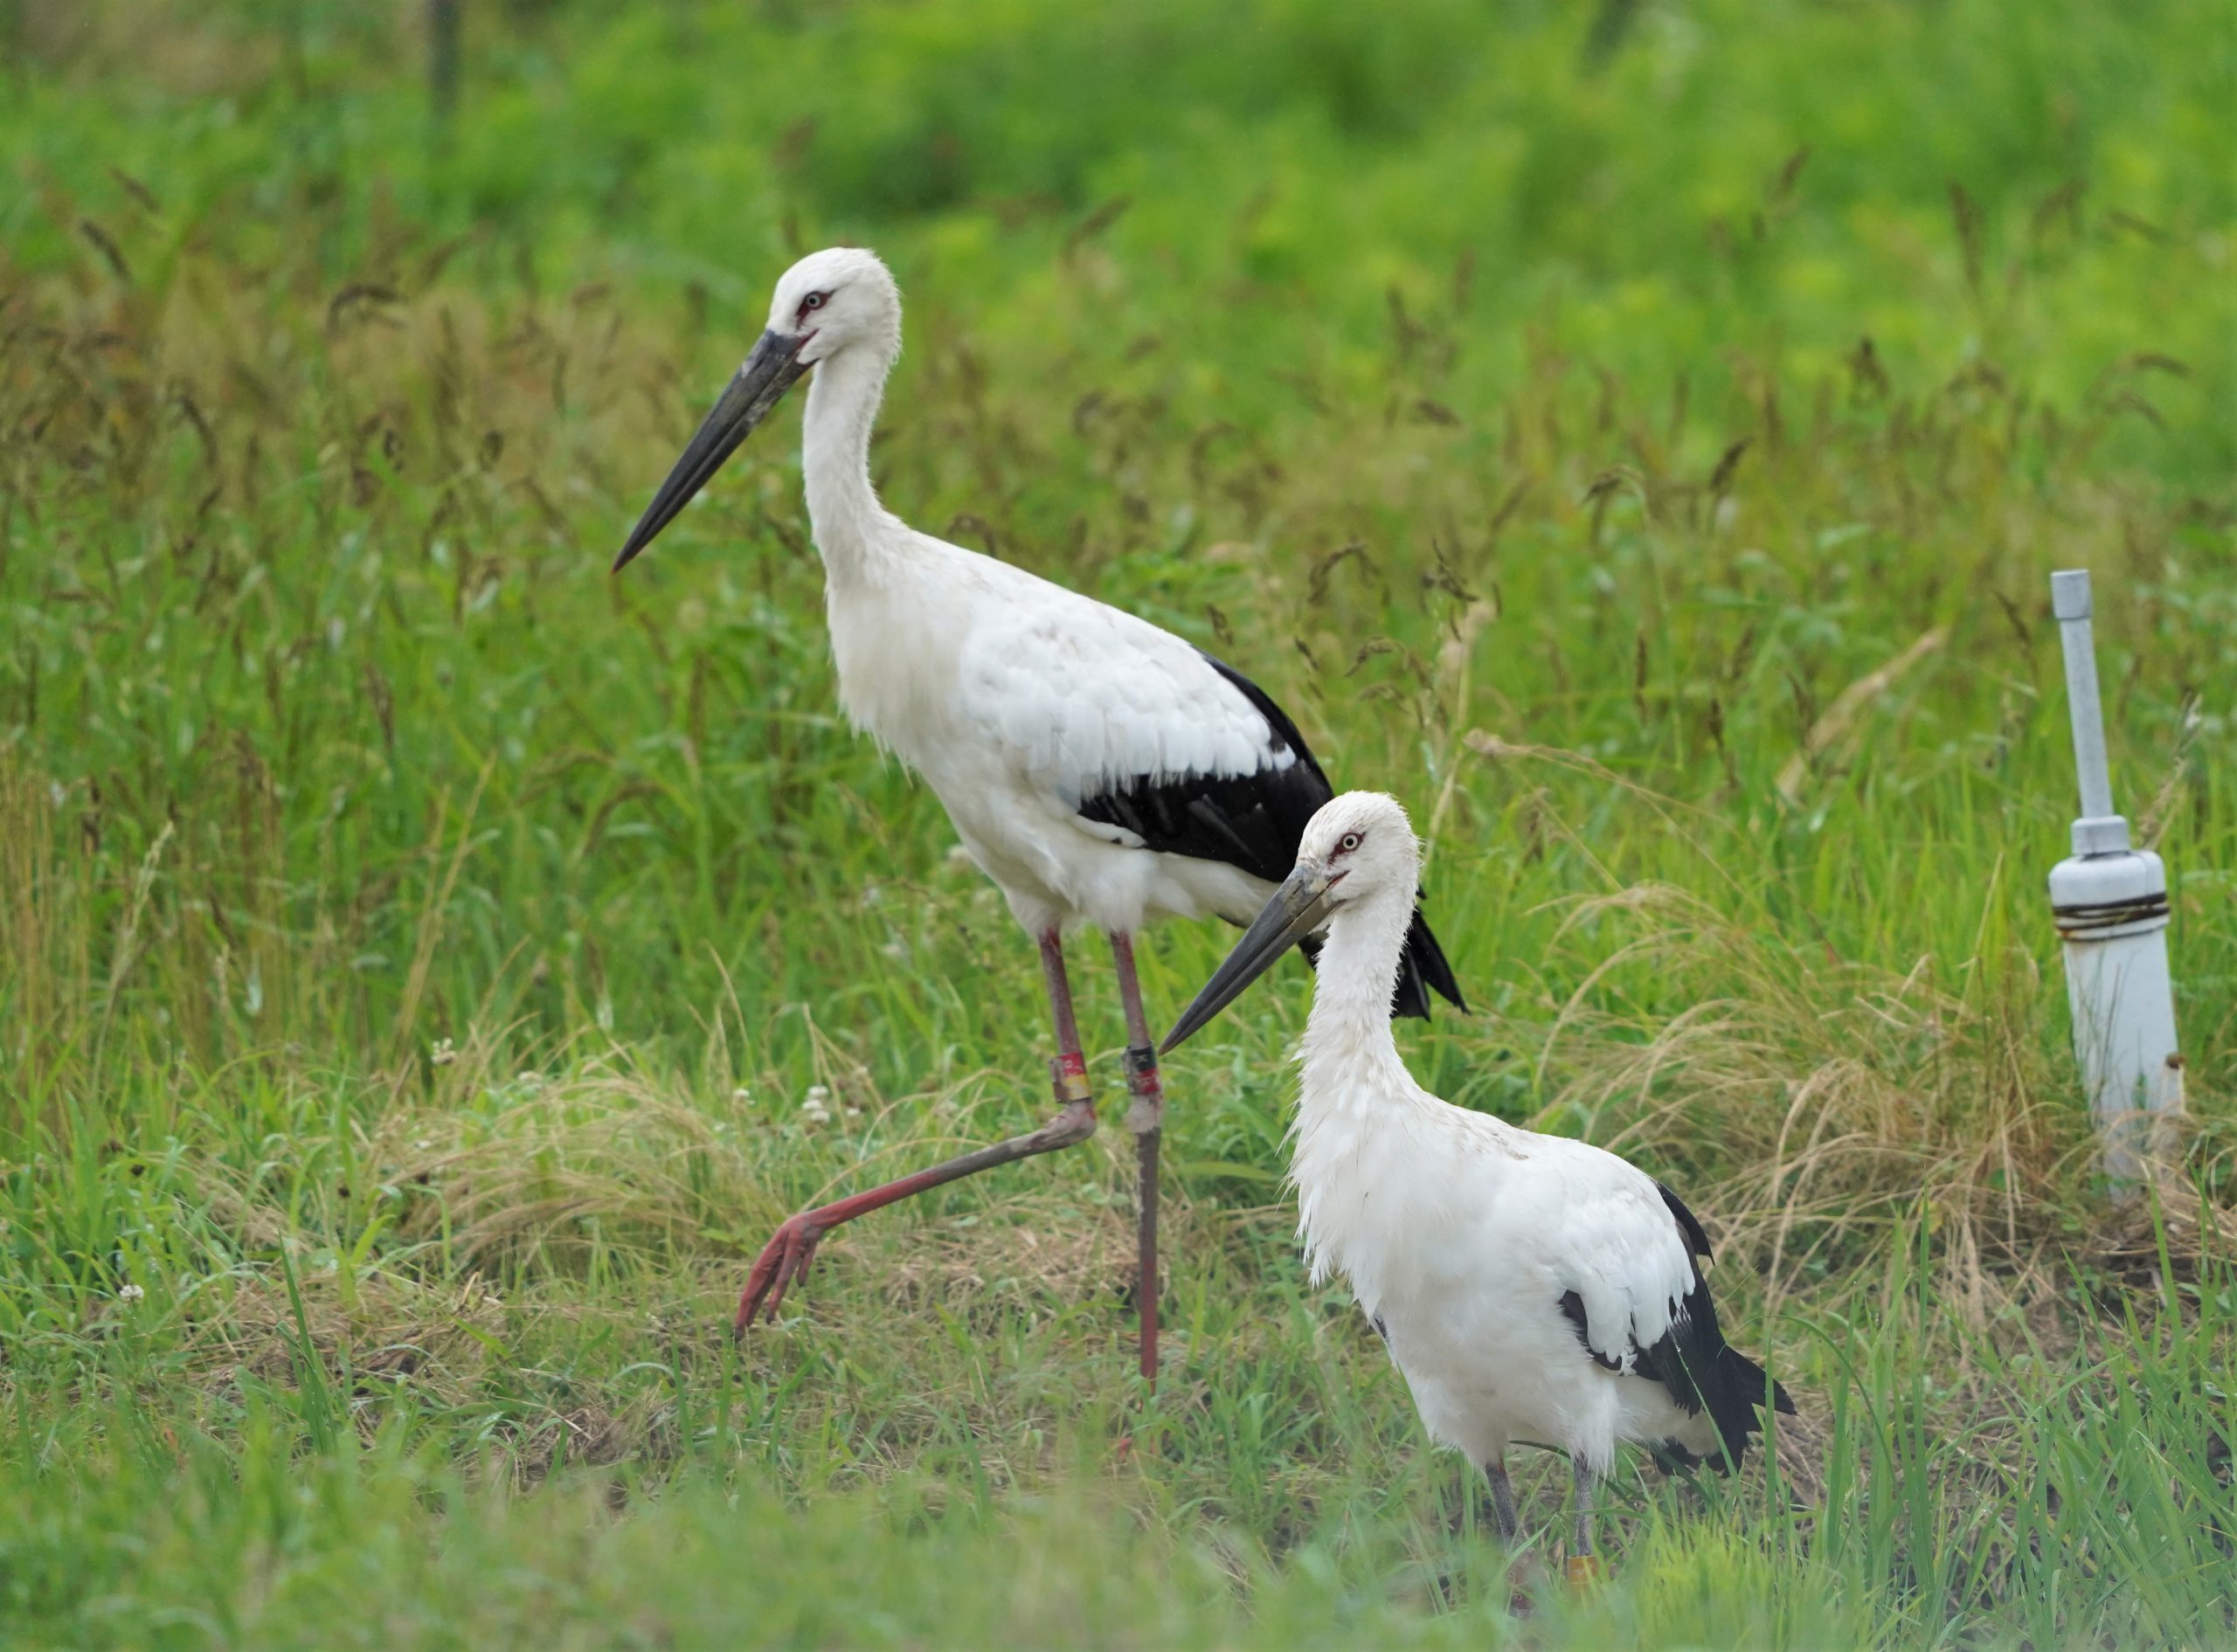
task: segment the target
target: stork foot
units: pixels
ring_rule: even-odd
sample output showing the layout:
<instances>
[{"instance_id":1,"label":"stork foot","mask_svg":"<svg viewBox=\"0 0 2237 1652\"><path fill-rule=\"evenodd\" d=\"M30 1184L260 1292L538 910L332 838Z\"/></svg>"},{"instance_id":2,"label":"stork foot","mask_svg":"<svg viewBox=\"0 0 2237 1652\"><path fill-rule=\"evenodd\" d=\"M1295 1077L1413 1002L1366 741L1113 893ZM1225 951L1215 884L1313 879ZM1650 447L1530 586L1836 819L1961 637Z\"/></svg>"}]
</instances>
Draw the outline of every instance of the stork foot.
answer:
<instances>
[{"instance_id":1,"label":"stork foot","mask_svg":"<svg viewBox=\"0 0 2237 1652\"><path fill-rule=\"evenodd\" d=\"M818 1246L827 1229L816 1221L817 1212L797 1214L782 1224L758 1257L751 1271L734 1323L734 1332L742 1335L765 1307L769 1323L774 1324L786 1293L793 1283L806 1277Z\"/></svg>"},{"instance_id":2,"label":"stork foot","mask_svg":"<svg viewBox=\"0 0 2237 1652\"><path fill-rule=\"evenodd\" d=\"M733 1324L740 1335L763 1313L772 1324L790 1287L806 1276L821 1241L836 1227L860 1216L959 1179L1030 1157L1071 1146L1093 1135L1097 1122L1093 1105L1083 1096L1065 1102L1056 1116L1036 1130L963 1155L900 1179L791 1217L779 1227L753 1265Z\"/></svg>"},{"instance_id":3,"label":"stork foot","mask_svg":"<svg viewBox=\"0 0 2237 1652\"><path fill-rule=\"evenodd\" d=\"M1040 937L1041 952L1060 1050L1051 1065L1058 1112L1031 1132L965 1153L913 1174L792 1216L779 1227L753 1264L733 1323L740 1336L764 1310L772 1324L790 1286L806 1276L821 1241L835 1228L862 1215L949 1183L1025 1158L1067 1148L1087 1139L1097 1129L1097 1116L1088 1086L1059 935L1053 928Z\"/></svg>"}]
</instances>

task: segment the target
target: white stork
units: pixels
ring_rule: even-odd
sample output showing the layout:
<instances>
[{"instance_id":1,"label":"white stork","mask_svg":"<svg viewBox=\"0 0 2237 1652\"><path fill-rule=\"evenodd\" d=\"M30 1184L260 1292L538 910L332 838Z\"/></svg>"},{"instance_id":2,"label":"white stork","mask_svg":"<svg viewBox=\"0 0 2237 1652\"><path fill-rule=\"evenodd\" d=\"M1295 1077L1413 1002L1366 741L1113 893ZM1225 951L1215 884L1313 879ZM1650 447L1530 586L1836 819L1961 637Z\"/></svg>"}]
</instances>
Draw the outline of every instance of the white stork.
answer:
<instances>
[{"instance_id":1,"label":"white stork","mask_svg":"<svg viewBox=\"0 0 2237 1652\"><path fill-rule=\"evenodd\" d=\"M1465 1454L1488 1477L1502 1538L1514 1540L1518 1517L1504 1460L1511 1441L1566 1451L1573 1465L1576 1500L1571 1580L1590 1577L1592 1490L1621 1442L1642 1443L1679 1462L1737 1463L1767 1402L1790 1414L1793 1402L1761 1367L1726 1343L1696 1259L1710 1253L1702 1227L1670 1190L1618 1157L1583 1142L1530 1132L1440 1100L1412 1081L1384 1015L1386 985L1412 923L1420 849L1402 806L1382 794L1352 791L1321 806L1304 831L1295 867L1161 1045L1167 1053L1205 1025L1302 936L1326 932L1305 1036L1292 1169L1307 1261L1315 1284L1340 1270L1408 1384L1431 1437Z\"/></svg>"},{"instance_id":2,"label":"white stork","mask_svg":"<svg viewBox=\"0 0 2237 1652\"><path fill-rule=\"evenodd\" d=\"M1292 721L1254 683L1175 635L1013 567L917 532L880 505L868 468L872 427L901 340L900 294L888 268L867 250L828 249L802 259L777 282L765 330L660 487L614 562L618 572L669 523L798 379L814 369L804 419L803 464L807 508L827 576L827 608L841 701L852 722L922 775L942 801L969 855L1001 888L1016 919L1038 940L1059 1049L1052 1066L1058 1113L1040 1129L787 1220L754 1263L737 1316L742 1331L765 1305L771 1319L828 1230L862 1213L954 1179L1084 1140L1097 1124L1062 954L1063 931L1091 923L1110 936L1128 1029L1129 1126L1139 1142L1140 1369L1153 1379L1156 1362L1156 1176L1163 1101L1156 1054L1136 984L1132 936L1153 918L1215 915L1243 924L1293 863L1301 829L1333 791ZM1385 1013L1428 1014L1430 988L1460 1004L1450 968L1410 900L1407 937L1383 984Z\"/></svg>"}]
</instances>

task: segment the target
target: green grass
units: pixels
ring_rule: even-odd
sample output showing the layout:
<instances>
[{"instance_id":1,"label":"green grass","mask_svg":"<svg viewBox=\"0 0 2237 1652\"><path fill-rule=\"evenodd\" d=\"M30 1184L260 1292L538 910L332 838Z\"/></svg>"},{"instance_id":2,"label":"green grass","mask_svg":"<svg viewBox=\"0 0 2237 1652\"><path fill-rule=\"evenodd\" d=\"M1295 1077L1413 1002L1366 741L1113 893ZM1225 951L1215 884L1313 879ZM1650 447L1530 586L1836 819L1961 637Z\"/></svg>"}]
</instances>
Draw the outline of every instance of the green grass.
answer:
<instances>
[{"instance_id":1,"label":"green grass","mask_svg":"<svg viewBox=\"0 0 2237 1652\"><path fill-rule=\"evenodd\" d=\"M0 431L0 1637L15 1645L2208 1645L2237 1635L2227 1210L2237 1171L2236 432L2231 33L2213 7L1640 7L1609 50L1562 8L1199 6L472 4L456 125L429 125L415 7L1 6ZM1144 612L1236 660L1293 709L1334 774L1400 794L1431 840L1430 909L1473 1007L1401 1035L1422 1080L1465 1104L1622 1148L1712 1214L1725 1316L1802 1399L1776 1466L1695 1490L1631 1468L1612 1495L1610 1585L1584 1600L1544 1587L1519 1621L1475 1485L1423 1444L1400 1381L1342 1294L1305 1284L1279 1176L1302 978L1280 974L1190 1046L1170 1075L1169 1368L1153 1402L1131 1377L1130 1156L1121 1133L846 1229L778 1327L733 1347L724 1329L747 1259L786 1211L1034 1118L1046 1059L1033 956L924 792L843 726L786 416L621 580L603 572L617 540L747 339L793 249L844 237L876 244L904 281L911 335L876 455L886 499L912 520ZM2106 1212L2073 1074L2042 875L2064 850L2072 770L2046 574L2092 567L2119 798L2169 862L2192 1120L2163 1224ZM1226 937L1168 928L1144 948L1154 1005L1184 1003ZM1116 998L1091 937L1075 969L1102 1091L1118 1095ZM1534 1462L1523 1483L1549 1531L1562 1476Z\"/></svg>"}]
</instances>

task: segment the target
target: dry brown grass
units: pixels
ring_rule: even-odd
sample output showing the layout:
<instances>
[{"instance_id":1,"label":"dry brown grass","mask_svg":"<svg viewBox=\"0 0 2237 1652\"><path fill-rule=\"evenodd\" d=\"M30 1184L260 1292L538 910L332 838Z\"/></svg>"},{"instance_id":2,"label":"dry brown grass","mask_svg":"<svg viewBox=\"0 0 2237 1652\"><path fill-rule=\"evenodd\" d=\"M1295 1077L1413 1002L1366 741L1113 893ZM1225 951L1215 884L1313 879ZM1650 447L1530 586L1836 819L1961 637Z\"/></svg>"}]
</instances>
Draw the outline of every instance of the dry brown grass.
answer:
<instances>
[{"instance_id":1,"label":"dry brown grass","mask_svg":"<svg viewBox=\"0 0 2237 1652\"><path fill-rule=\"evenodd\" d=\"M1562 1009L1544 1054L1556 1081L1552 1104L1624 1121L1606 1144L1680 1164L1698 1156L1712 1130L1717 1162L1742 1166L1717 1184L1691 1190L1728 1245L1762 1261L1773 1299L1797 1291L1813 1258L1913 1218L1935 1223L1963 1301L1978 1296L1984 1259L2025 1268L2057 1238L2091 1146L2077 1111L2050 1102L2058 1087L2037 1042L2034 973L2024 957L2004 961L1997 991L1951 991L1931 958L1902 975L1844 962L1733 918L1681 890L1641 888L1574 903L1570 924L1619 915L1632 931ZM1605 976L1638 968L1657 971L1666 988L1700 984L1700 1001L1658 1025L1595 1006L1592 990Z\"/></svg>"}]
</instances>

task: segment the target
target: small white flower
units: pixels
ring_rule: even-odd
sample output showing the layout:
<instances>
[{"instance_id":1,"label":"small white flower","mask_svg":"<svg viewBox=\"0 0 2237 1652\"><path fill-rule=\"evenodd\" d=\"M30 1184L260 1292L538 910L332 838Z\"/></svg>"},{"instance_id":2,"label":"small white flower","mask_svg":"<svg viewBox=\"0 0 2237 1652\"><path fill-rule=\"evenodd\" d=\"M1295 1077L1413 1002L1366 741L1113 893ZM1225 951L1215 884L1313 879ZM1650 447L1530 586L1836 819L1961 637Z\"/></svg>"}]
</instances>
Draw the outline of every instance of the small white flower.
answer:
<instances>
[{"instance_id":1,"label":"small white flower","mask_svg":"<svg viewBox=\"0 0 2237 1652\"><path fill-rule=\"evenodd\" d=\"M754 1098L750 1089L743 1086L733 1089L731 1098L734 1103L742 1106L751 1106L754 1104Z\"/></svg>"},{"instance_id":2,"label":"small white flower","mask_svg":"<svg viewBox=\"0 0 2237 1652\"><path fill-rule=\"evenodd\" d=\"M128 1282L120 1288L118 1294L119 1300L127 1303L136 1303L144 1299L145 1294L144 1289L136 1282Z\"/></svg>"},{"instance_id":3,"label":"small white flower","mask_svg":"<svg viewBox=\"0 0 2237 1652\"><path fill-rule=\"evenodd\" d=\"M438 1040L433 1047L430 1057L431 1066L440 1067L449 1065L456 1061L457 1056L452 1039L444 1038Z\"/></svg>"},{"instance_id":4,"label":"small white flower","mask_svg":"<svg viewBox=\"0 0 2237 1652\"><path fill-rule=\"evenodd\" d=\"M862 1115L862 1109L858 1106L849 1105L844 1108L844 1116L849 1119L859 1119Z\"/></svg>"},{"instance_id":5,"label":"small white flower","mask_svg":"<svg viewBox=\"0 0 2237 1652\"><path fill-rule=\"evenodd\" d=\"M432 1145L431 1140L425 1138L416 1139L413 1144L415 1151L427 1151Z\"/></svg>"},{"instance_id":6,"label":"small white flower","mask_svg":"<svg viewBox=\"0 0 2237 1652\"><path fill-rule=\"evenodd\" d=\"M829 1087L821 1084L810 1085L806 1092L805 1105L821 1107L828 1106L830 1096Z\"/></svg>"}]
</instances>

